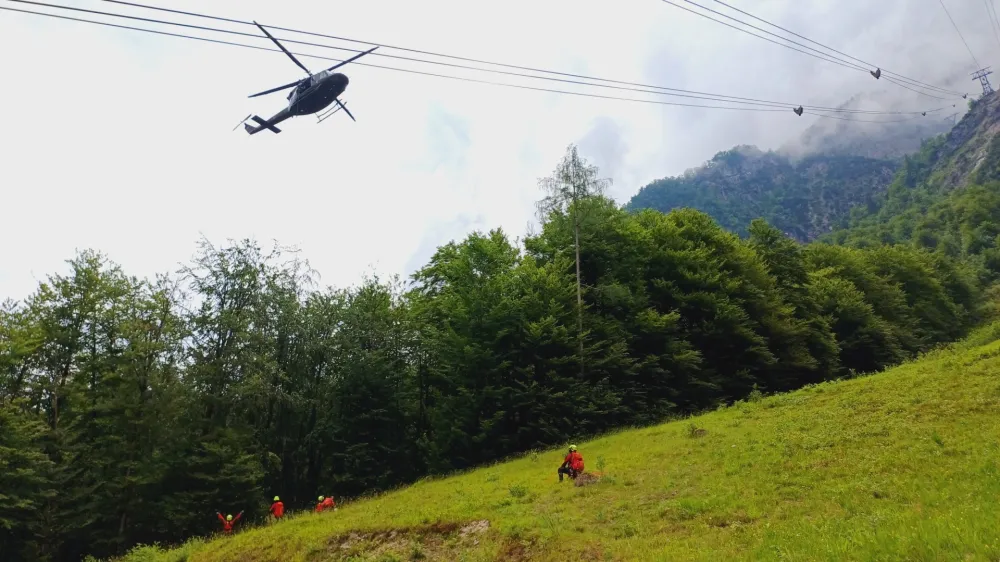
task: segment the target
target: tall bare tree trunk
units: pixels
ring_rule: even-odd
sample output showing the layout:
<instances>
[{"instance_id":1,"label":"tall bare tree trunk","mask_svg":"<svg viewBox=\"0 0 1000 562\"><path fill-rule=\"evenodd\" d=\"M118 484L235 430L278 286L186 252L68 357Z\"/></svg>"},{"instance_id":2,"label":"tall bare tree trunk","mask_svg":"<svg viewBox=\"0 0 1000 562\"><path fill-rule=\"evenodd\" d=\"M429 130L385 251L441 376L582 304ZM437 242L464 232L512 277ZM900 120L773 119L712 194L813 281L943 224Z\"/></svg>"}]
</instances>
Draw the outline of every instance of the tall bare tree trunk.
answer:
<instances>
[{"instance_id":1,"label":"tall bare tree trunk","mask_svg":"<svg viewBox=\"0 0 1000 562\"><path fill-rule=\"evenodd\" d=\"M578 327L579 358L580 364L581 376L583 376L585 371L584 356L583 333L582 308L582 290L580 260L579 226L579 216L576 207L576 198L574 197L573 207L574 223L575 247L576 276L577 288L577 305Z\"/></svg>"},{"instance_id":2,"label":"tall bare tree trunk","mask_svg":"<svg viewBox=\"0 0 1000 562\"><path fill-rule=\"evenodd\" d=\"M581 376L585 375L585 361L584 354L582 284L580 237L581 224L578 206L580 200L601 196L610 184L610 179L597 179L597 166L590 166L579 158L576 147L572 143L552 176L540 179L540 185L547 195L536 203L539 219L544 223L558 213L561 217L564 212L569 212L574 232L575 259L577 290L577 313L579 356ZM556 251L561 253L562 249Z\"/></svg>"}]
</instances>

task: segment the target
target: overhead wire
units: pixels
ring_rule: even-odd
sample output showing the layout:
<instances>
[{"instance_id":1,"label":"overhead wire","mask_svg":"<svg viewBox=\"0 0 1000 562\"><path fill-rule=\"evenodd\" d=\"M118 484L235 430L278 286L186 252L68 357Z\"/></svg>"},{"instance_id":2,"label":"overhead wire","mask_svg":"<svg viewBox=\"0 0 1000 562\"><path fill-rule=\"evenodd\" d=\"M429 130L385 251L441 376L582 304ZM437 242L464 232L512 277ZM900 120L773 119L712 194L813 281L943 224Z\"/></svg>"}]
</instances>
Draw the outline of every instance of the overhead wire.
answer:
<instances>
[{"instance_id":1,"label":"overhead wire","mask_svg":"<svg viewBox=\"0 0 1000 562\"><path fill-rule=\"evenodd\" d=\"M990 25L998 44L1000 47L1000 20L998 20L995 8L991 0L983 0L985 6L987 11L990 22Z\"/></svg>"},{"instance_id":2,"label":"overhead wire","mask_svg":"<svg viewBox=\"0 0 1000 562\"><path fill-rule=\"evenodd\" d=\"M969 46L963 35L960 30L944 3L943 0L938 0L941 6L967 49L975 64L977 69L981 68L973 52Z\"/></svg>"},{"instance_id":3,"label":"overhead wire","mask_svg":"<svg viewBox=\"0 0 1000 562\"><path fill-rule=\"evenodd\" d=\"M910 83L914 85L951 94L962 95L963 93L936 86L910 78L850 55L781 26L741 9L731 5L721 0L713 0L714 2L761 22L826 49L847 58L870 67L880 68L883 74L887 74L893 76L902 81Z\"/></svg>"},{"instance_id":4,"label":"overhead wire","mask_svg":"<svg viewBox=\"0 0 1000 562\"><path fill-rule=\"evenodd\" d=\"M887 120L879 120L857 119L852 117L848 117L833 115L821 114L810 112L805 112L805 113L823 118L826 118L839 120L857 122L880 123L896 123L914 120L926 116L923 114L899 119ZM929 110L924 113L930 113L940 111L945 108L937 108L939 109Z\"/></svg>"},{"instance_id":5,"label":"overhead wire","mask_svg":"<svg viewBox=\"0 0 1000 562\"><path fill-rule=\"evenodd\" d=\"M942 97L917 90L905 84L894 79L889 77L884 77L887 81L903 88L920 94L929 97L936 99L943 100L947 100L954 99L954 95L952 98L948 98Z\"/></svg>"},{"instance_id":6,"label":"overhead wire","mask_svg":"<svg viewBox=\"0 0 1000 562\"><path fill-rule=\"evenodd\" d=\"M654 94L736 103L746 102L751 105L793 107L797 104L789 102L781 102L651 85L501 63L384 44L372 41L355 39L312 32L272 25L267 25L271 29L368 45L378 45L382 47L421 54L522 70L617 84L630 87L619 87L614 89ZM598 84L480 68L376 52L372 55L411 61L479 71L598 87L609 88L607 84ZM250 26L256 26L253 22L120 0L102 0L104 2ZM890 112L804 105L803 108L834 112L887 114L919 112ZM287 42L353 52L361 52L360 50L283 38L278 39ZM258 35L200 26L193 26L198 29L206 29L258 38ZM139 18L145 21L185 26L189 24ZM11 0L17 2L48 6L53 5L31 0ZM112 14L120 17L131 18L136 17L120 14Z\"/></svg>"},{"instance_id":7,"label":"overhead wire","mask_svg":"<svg viewBox=\"0 0 1000 562\"><path fill-rule=\"evenodd\" d=\"M470 78L360 62L353 64L376 68L482 84L537 91L596 98L671 106L710 109L735 110L763 112L787 112L790 108L782 103L783 108L765 107L741 107L706 105L628 98L545 88ZM230 41L125 25L36 11L18 9L0 6L0 10L22 13L72 21L188 39L266 51L281 52L280 49ZM173 24L205 31L222 31L257 38L257 35L166 21L122 15L125 17L153 23ZM25 0L12 0L20 3L40 5L55 8L62 8L104 15L118 15L97 11L42 3ZM293 54L321 60L340 62L344 60L308 53L294 52ZM867 114L915 114L924 112L882 112L866 110ZM729 100L706 98L726 103L737 103ZM824 114L809 110L810 114L822 116ZM327 45L311 44L316 46L335 48ZM342 50L355 51L350 49L337 48Z\"/></svg>"},{"instance_id":8,"label":"overhead wire","mask_svg":"<svg viewBox=\"0 0 1000 562\"><path fill-rule=\"evenodd\" d=\"M597 94L559 90L461 77L366 63L355 62L354 64L380 69L396 71L426 76L450 79L459 81L569 95L661 105L710 109L734 110L756 112L787 112L789 109L721 106L714 106L607 96ZM280 49L178 33L156 30L56 14L0 6L0 10L48 17L58 19L155 34L252 49L280 53ZM334 62L344 62L342 59L294 51L290 51L293 55Z\"/></svg>"},{"instance_id":9,"label":"overhead wire","mask_svg":"<svg viewBox=\"0 0 1000 562\"><path fill-rule=\"evenodd\" d=\"M806 55L850 69L863 72L867 74L871 72L871 68L866 68L848 60L842 59L761 28L760 27L707 7L692 0L681 0L708 12L713 13L738 23L813 52L808 52L774 40L722 21L705 14L680 5L670 0L661 0L662 2L689 12L709 20L726 26L741 32ZM904 88L922 95L938 99L946 99L909 87L903 86ZM889 80L892 84L901 85L898 81Z\"/></svg>"},{"instance_id":10,"label":"overhead wire","mask_svg":"<svg viewBox=\"0 0 1000 562\"><path fill-rule=\"evenodd\" d=\"M784 106L795 105L787 102L772 102L765 100L665 87L556 71L490 61L392 45L378 42L325 34L272 25L268 25L269 28L288 32L368 45L379 45L383 47L413 53L515 69L604 82L667 91L744 101L759 102ZM251 26L253 22L242 20L144 4L122 0L101 0L104 2L152 10ZM862 112L865 110L858 110L813 106L812 108L833 111ZM394 56L381 53L372 53L381 56ZM488 71L487 69L475 69L477 70Z\"/></svg>"},{"instance_id":11,"label":"overhead wire","mask_svg":"<svg viewBox=\"0 0 1000 562\"><path fill-rule=\"evenodd\" d=\"M432 61L375 52L371 54L395 59L464 69L573 84L676 97L699 99L711 101L768 107L779 107L790 108L795 104L747 98L737 98L729 96L703 93L672 93L604 84L594 84L586 82L498 70L494 70L437 61ZM170 25L203 31L215 32L259 39L257 34L171 21L54 4L32 0L9 0L13 2L113 17L117 17L150 23ZM357 53L362 51L356 49L286 38L278 38L283 42ZM883 113L870 110L855 110L814 106L810 106L811 109L826 111L865 112ZM367 63L355 63L364 66L372 66Z\"/></svg>"},{"instance_id":12,"label":"overhead wire","mask_svg":"<svg viewBox=\"0 0 1000 562\"><path fill-rule=\"evenodd\" d=\"M756 37L780 46L785 47L790 49L815 58L854 70L867 70L862 67L849 63L845 63L841 61L825 55L822 56L798 49L733 25L714 18L668 0L660 0L665 3L726 26L749 35Z\"/></svg>"}]
</instances>

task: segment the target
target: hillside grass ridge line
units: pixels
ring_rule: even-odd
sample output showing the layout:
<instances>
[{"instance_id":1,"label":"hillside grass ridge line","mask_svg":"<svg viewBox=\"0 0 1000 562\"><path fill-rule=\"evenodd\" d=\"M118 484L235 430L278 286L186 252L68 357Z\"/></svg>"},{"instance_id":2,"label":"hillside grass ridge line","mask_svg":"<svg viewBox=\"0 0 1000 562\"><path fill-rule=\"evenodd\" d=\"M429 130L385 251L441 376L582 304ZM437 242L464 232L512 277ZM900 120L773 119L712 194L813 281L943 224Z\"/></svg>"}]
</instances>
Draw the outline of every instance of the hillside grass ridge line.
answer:
<instances>
[{"instance_id":1,"label":"hillside grass ridge line","mask_svg":"<svg viewBox=\"0 0 1000 562\"><path fill-rule=\"evenodd\" d=\"M954 130L903 159L885 192L873 193L851 177L871 177L865 160L841 156L801 168L833 174L840 188L816 176L772 182L774 168L743 150L722 155L745 175L716 184L728 199L707 199L721 208L741 210L729 188L766 205L782 228L758 216L727 231L708 213L689 208L632 211L599 194L605 182L572 145L542 186L541 231L516 239L499 228L444 243L409 279L368 277L351 288L320 287L309 264L294 251L265 249L255 241L202 242L181 270L142 280L96 250L83 250L23 300L0 303L0 468L0 555L0 559L49 562L123 556L139 544L176 544L220 529L214 513L244 513L231 540L191 543L168 556L216 561L234 559L548 559L564 551L586 560L708 556L807 557L805 536L830 558L949 558L955 551L988 559L992 541L929 527L925 538L911 537L903 522L920 527L919 513L941 514L942 499L914 486L929 479L959 495L945 505L971 505L960 493L985 493L994 473L963 431L993 406L991 379L964 372L993 366L992 349L951 348L955 365L937 351L882 378L853 378L912 361L1000 317L1000 96L980 99ZM786 235L831 223L807 210L812 194L843 211L845 190L870 200L824 239L803 244ZM583 451L594 481L555 486L556 448L596 435ZM273 528L242 532L263 521L276 494L295 517ZM938 465L965 472L972 457L982 470L958 483L938 481ZM343 509L320 517L309 514L318 496L336 497ZM855 396L858 380L886 381L878 396ZM739 406L668 424L660 422L736 402ZM873 505L853 487L868 480ZM938 381L937 395L924 394L923 381ZM834 387L848 398L830 403ZM809 386L849 378L840 386Z\"/></svg>"},{"instance_id":2,"label":"hillside grass ridge line","mask_svg":"<svg viewBox=\"0 0 1000 562\"><path fill-rule=\"evenodd\" d=\"M210 541L198 540L173 551L143 546L119 562L210 562L430 560L691 560L872 559L997 560L1000 542L993 529L1000 507L995 500L1000 489L1000 331L999 322L978 330L968 340L926 353L919 359L877 374L819 383L785 394L753 397L702 415L645 428L624 430L578 444L591 468L600 457L607 466L599 483L581 488L556 482L554 469L564 452L551 450L451 477L427 481L346 506L334 514L303 514L280 524ZM481 520L477 532L461 535L456 531ZM692 438L690 424L705 431Z\"/></svg>"}]
</instances>

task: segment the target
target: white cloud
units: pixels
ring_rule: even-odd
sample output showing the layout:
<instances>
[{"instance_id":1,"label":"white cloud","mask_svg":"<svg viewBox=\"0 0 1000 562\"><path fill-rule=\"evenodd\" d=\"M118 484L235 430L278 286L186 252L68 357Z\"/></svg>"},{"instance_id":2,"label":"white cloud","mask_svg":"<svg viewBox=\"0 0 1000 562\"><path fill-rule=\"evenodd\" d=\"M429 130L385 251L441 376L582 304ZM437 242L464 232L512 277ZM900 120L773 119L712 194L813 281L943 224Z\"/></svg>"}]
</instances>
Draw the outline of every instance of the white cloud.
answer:
<instances>
[{"instance_id":1,"label":"white cloud","mask_svg":"<svg viewBox=\"0 0 1000 562\"><path fill-rule=\"evenodd\" d=\"M500 226L517 237L532 219L538 178L550 173L570 142L580 142L583 155L614 176L613 195L622 202L647 181L684 170L737 143L776 147L811 123L790 114L762 114L654 106L477 85L352 65L343 68L352 80L345 97L359 122L338 115L318 127L309 116L286 121L279 136L229 131L248 112L270 115L283 107L283 93L250 100L247 95L303 76L283 55L0 12L0 47L3 51L0 144L3 153L0 234L0 297L21 298L79 248L98 248L139 276L171 269L190 256L201 233L215 242L249 236L298 246L328 284L350 285L371 268L381 273L409 273L442 243L473 230ZM387 0L344 3L175 0L169 6L284 26L505 62L677 87L817 105L836 105L863 89L883 86L862 75L750 38L654 0L609 3L595 0L514 1L494 4L441 0L414 2ZM933 82L952 77L974 93L969 56L940 9L916 10L902 0L873 3L854 0L846 3L739 2L743 8L899 72ZM1000 48L976 6L948 3L982 64L989 64ZM901 90L903 100L918 108L935 103ZM418 68L410 63L368 56L369 62ZM75 5L121 10L112 4L80 1ZM439 67L429 71L472 76L476 73ZM481 75L491 80L524 83L513 77ZM293 49L337 56L336 52L304 47ZM328 64L302 58L312 70ZM575 90L573 85L552 83L544 87ZM601 94L642 97L609 90Z\"/></svg>"}]
</instances>

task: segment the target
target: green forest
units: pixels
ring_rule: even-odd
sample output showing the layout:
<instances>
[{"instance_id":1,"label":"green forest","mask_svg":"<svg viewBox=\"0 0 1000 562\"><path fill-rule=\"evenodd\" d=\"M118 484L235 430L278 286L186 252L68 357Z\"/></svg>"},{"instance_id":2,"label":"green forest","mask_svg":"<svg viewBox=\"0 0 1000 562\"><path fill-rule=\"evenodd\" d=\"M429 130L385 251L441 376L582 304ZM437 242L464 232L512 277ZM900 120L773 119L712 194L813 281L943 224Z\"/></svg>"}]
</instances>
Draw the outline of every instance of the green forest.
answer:
<instances>
[{"instance_id":1,"label":"green forest","mask_svg":"<svg viewBox=\"0 0 1000 562\"><path fill-rule=\"evenodd\" d=\"M570 148L540 192L541 230L519 242L501 230L478 232L442 246L410 279L369 279L351 288L319 288L308 262L287 250L266 251L251 239L217 246L203 240L185 268L149 279L135 278L98 251L82 251L25 298L0 306L0 560L50 561L114 556L139 543L171 543L216 531L215 512L247 511L241 525L263 521L272 496L279 494L291 511L309 509L320 494L349 499L624 426L643 425L719 406L755 393L772 393L883 369L962 336L994 311L992 285L1000 269L1000 183L943 190L932 187L933 162L919 156L907 161L884 198L853 217L853 227L804 246L760 218L747 223L742 238L695 209L629 211L603 195L601 173Z\"/></svg>"},{"instance_id":2,"label":"green forest","mask_svg":"<svg viewBox=\"0 0 1000 562\"><path fill-rule=\"evenodd\" d=\"M780 230L800 242L807 242L845 225L853 207L871 207L887 189L900 166L898 161L843 154L811 154L795 161L788 156L772 151L764 152L752 146L741 146L717 154L702 167L691 170L680 176L657 180L641 188L626 206L630 210L650 209L668 212L675 208L691 207L709 214L725 229L745 236L750 223L754 218L763 218Z\"/></svg>"}]
</instances>

